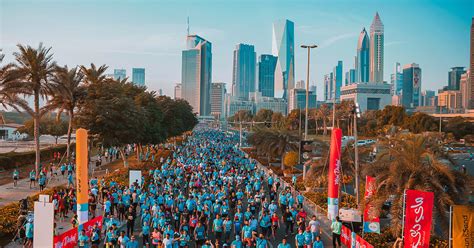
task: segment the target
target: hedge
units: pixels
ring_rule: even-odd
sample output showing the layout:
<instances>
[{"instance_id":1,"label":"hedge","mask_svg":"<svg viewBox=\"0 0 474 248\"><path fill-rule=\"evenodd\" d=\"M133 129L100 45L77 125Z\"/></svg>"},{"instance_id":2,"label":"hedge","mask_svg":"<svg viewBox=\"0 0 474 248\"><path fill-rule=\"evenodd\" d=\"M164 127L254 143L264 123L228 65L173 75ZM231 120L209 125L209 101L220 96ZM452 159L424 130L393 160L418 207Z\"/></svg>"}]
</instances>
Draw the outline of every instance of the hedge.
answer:
<instances>
[{"instance_id":1,"label":"hedge","mask_svg":"<svg viewBox=\"0 0 474 248\"><path fill-rule=\"evenodd\" d=\"M15 168L23 166L29 164L35 164L35 151L29 151L27 152L12 152L0 154L0 169L6 170ZM66 145L58 145L60 146L50 147L41 150L41 158L47 158L43 160L48 160L53 158L53 152L60 152L62 155L66 150ZM71 150L75 149L74 148L74 144L71 144Z\"/></svg>"}]
</instances>

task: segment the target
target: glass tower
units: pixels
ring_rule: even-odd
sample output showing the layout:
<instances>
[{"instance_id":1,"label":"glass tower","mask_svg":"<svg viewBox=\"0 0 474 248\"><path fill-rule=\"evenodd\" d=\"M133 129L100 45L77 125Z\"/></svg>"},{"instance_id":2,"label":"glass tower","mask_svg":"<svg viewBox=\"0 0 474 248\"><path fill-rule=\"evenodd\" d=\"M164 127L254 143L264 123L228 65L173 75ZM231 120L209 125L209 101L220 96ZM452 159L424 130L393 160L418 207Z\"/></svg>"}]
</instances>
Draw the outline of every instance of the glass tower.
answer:
<instances>
[{"instance_id":1,"label":"glass tower","mask_svg":"<svg viewBox=\"0 0 474 248\"><path fill-rule=\"evenodd\" d=\"M357 48L356 65L357 73L356 73L358 78L357 79L358 82L369 82L369 51L370 53L369 44L369 38L365 29L365 27L361 32L359 36L358 44Z\"/></svg>"},{"instance_id":2,"label":"glass tower","mask_svg":"<svg viewBox=\"0 0 474 248\"><path fill-rule=\"evenodd\" d=\"M466 71L464 67L453 67L452 66L451 71L448 72L448 88L451 90L459 90L460 88L460 83L461 75L465 73Z\"/></svg>"},{"instance_id":3,"label":"glass tower","mask_svg":"<svg viewBox=\"0 0 474 248\"><path fill-rule=\"evenodd\" d=\"M275 73L275 90L283 91L283 98L287 100L288 94L288 89L294 88L295 79L294 78L294 23L289 20L279 20L273 23L273 31L272 54L278 58Z\"/></svg>"},{"instance_id":4,"label":"glass tower","mask_svg":"<svg viewBox=\"0 0 474 248\"><path fill-rule=\"evenodd\" d=\"M114 69L114 80L122 80L126 78L126 70L124 69Z\"/></svg>"},{"instance_id":5,"label":"glass tower","mask_svg":"<svg viewBox=\"0 0 474 248\"><path fill-rule=\"evenodd\" d=\"M263 54L259 56L258 67L258 89L262 94L262 96L269 97L274 97L275 71L276 66L277 62L277 57L271 55Z\"/></svg>"},{"instance_id":6,"label":"glass tower","mask_svg":"<svg viewBox=\"0 0 474 248\"><path fill-rule=\"evenodd\" d=\"M233 61L233 88L234 90L233 95L241 99L248 100L250 92L255 92L256 66L256 54L253 45L242 44L238 44L234 50Z\"/></svg>"},{"instance_id":7,"label":"glass tower","mask_svg":"<svg viewBox=\"0 0 474 248\"><path fill-rule=\"evenodd\" d=\"M334 79L333 77L334 83L333 90L333 97L335 93L335 96L336 100L340 99L340 91L342 86L343 70L343 62L339 60L337 66L334 67L333 71Z\"/></svg>"},{"instance_id":8,"label":"glass tower","mask_svg":"<svg viewBox=\"0 0 474 248\"><path fill-rule=\"evenodd\" d=\"M132 82L137 85L142 86L146 85L145 84L145 69L143 68L132 68Z\"/></svg>"},{"instance_id":9,"label":"glass tower","mask_svg":"<svg viewBox=\"0 0 474 248\"><path fill-rule=\"evenodd\" d=\"M418 64L413 63L403 66L403 78L402 101L402 105L406 108L415 108L420 106L421 98L421 69Z\"/></svg>"},{"instance_id":10,"label":"glass tower","mask_svg":"<svg viewBox=\"0 0 474 248\"><path fill-rule=\"evenodd\" d=\"M212 44L208 41L197 35L188 35L186 41L187 49L182 52L182 98L186 100L193 107L193 111L202 116L209 116L211 109L210 101L212 66Z\"/></svg>"},{"instance_id":11,"label":"glass tower","mask_svg":"<svg viewBox=\"0 0 474 248\"><path fill-rule=\"evenodd\" d=\"M384 52L384 27L379 15L377 12L371 25L370 30L370 76L369 81L371 82L382 83L383 81Z\"/></svg>"}]
</instances>

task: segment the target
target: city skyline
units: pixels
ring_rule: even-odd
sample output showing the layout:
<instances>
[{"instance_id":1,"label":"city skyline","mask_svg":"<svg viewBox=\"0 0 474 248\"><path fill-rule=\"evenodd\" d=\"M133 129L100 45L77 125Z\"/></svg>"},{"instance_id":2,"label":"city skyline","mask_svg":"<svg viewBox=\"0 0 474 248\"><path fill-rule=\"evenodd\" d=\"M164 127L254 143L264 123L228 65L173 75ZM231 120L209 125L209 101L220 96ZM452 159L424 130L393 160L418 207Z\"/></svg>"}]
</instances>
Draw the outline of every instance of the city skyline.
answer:
<instances>
[{"instance_id":1,"label":"city skyline","mask_svg":"<svg viewBox=\"0 0 474 248\"><path fill-rule=\"evenodd\" d=\"M190 33L201 35L213 42L213 81L232 82L232 51L237 43L254 44L257 56L271 53L272 33L272 22L281 19L289 19L295 23L295 81L305 79L305 51L299 47L302 43L313 42L321 46L312 54L311 75L311 84L318 84L318 96L322 100L323 76L341 59L346 65L346 69L353 68L358 33L372 22L374 14L378 12L384 24L385 42L383 78L389 82L395 61L401 64L418 63L423 70L423 89L440 89L448 83L447 73L451 67L460 66L469 67L469 31L472 14L469 10L470 1L455 1L459 4L450 4L454 1L421 2L417 1L412 4L410 9L403 9L404 1L370 5L345 1L331 4L315 1L298 1L294 3L278 1L273 4L265 1L252 3L250 9L243 9L237 1L224 4L213 1L203 1L202 5L195 8L185 4L192 1L150 3L137 0L136 5L128 1L112 6L106 1L95 4L91 1L73 1L60 4L56 1L2 1L2 31L1 42L5 58L3 63L12 62L16 43L37 46L40 41L51 48L59 65L67 64L71 67L78 64L107 64L111 74L114 68L123 68L130 72L133 67L145 68L147 73L147 86L152 90L163 88L165 94L173 95L173 86L181 81L181 53L186 35L186 17L190 16ZM51 30L40 33L25 24L38 18L52 26ZM123 23L110 14L126 10L133 18ZM55 8L77 9L73 15L63 19L64 13L55 12ZM226 15L226 20L219 24L212 20ZM65 24L54 24L59 17ZM405 17L396 14L396 10L403 11ZM100 23L89 31L88 27L94 23ZM313 13L310 19L305 17L307 12ZM131 39L126 34L136 32ZM264 11L260 16L250 14ZM90 21L82 15L93 16ZM92 7L91 13L82 10ZM439 37L439 30L447 34ZM171 10L183 10L177 14ZM456 42L456 46L449 46L451 42ZM43 11L34 11L37 7ZM247 28L251 22L252 28Z\"/></svg>"}]
</instances>

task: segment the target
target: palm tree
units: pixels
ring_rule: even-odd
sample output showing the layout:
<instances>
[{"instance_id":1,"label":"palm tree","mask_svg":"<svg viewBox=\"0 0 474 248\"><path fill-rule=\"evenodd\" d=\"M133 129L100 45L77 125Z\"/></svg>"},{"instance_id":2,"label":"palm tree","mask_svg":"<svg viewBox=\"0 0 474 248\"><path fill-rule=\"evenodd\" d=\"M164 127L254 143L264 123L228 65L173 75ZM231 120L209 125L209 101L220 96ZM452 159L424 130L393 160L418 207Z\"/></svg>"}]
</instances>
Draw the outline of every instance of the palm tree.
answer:
<instances>
[{"instance_id":1,"label":"palm tree","mask_svg":"<svg viewBox=\"0 0 474 248\"><path fill-rule=\"evenodd\" d=\"M101 66L97 68L95 64L91 63L91 67L89 68L88 68L84 66L80 66L81 72L83 73L84 77L84 82L87 86L88 85L96 83L101 83L107 80L107 77L105 76L105 72L108 68L108 66L104 65Z\"/></svg>"},{"instance_id":2,"label":"palm tree","mask_svg":"<svg viewBox=\"0 0 474 248\"><path fill-rule=\"evenodd\" d=\"M323 122L323 135L327 135L327 119L328 121L330 114L331 116L331 111L327 104L322 104L318 109L317 115L319 120L320 118Z\"/></svg>"},{"instance_id":3,"label":"palm tree","mask_svg":"<svg viewBox=\"0 0 474 248\"><path fill-rule=\"evenodd\" d=\"M81 71L76 67L70 69L69 70L67 66L63 67L58 67L55 75L52 80L54 83L55 88L53 96L51 102L52 105L59 109L57 117L58 121L63 112L67 113L69 117L68 123L67 142L67 158L69 161L70 155L70 148L72 127L74 119L75 110L77 106L84 98L86 94L86 88L82 85L83 79L83 75Z\"/></svg>"},{"instance_id":4,"label":"palm tree","mask_svg":"<svg viewBox=\"0 0 474 248\"><path fill-rule=\"evenodd\" d=\"M40 108L40 99L46 99L52 94L52 89L50 81L54 74L56 65L50 52L51 48L44 48L41 42L36 49L30 46L17 45L19 52L15 52L14 55L17 64L13 64L6 74L8 81L5 85L9 92L17 97L20 96L32 96L34 101L34 105L32 109L25 101L14 101L13 103L28 113L34 121L34 130L35 150L36 154L35 165L36 173L39 174L40 164L40 160L39 121L43 115L52 109L51 105L47 104Z\"/></svg>"},{"instance_id":5,"label":"palm tree","mask_svg":"<svg viewBox=\"0 0 474 248\"><path fill-rule=\"evenodd\" d=\"M377 209L381 209L383 204L389 200L392 202L390 211L391 217L391 223L390 227L392 234L395 237L400 234L401 229L403 206L403 197L405 189L411 189L434 192L434 216L437 216L442 226L447 226L448 215L447 215L450 205L462 203L465 199L467 187L467 180L466 176L457 171L452 170L449 166L441 162L435 154L433 148L436 144L428 142L427 138L421 135L407 134L409 135L403 135L391 140L392 145L383 150L375 163L363 168L363 174L375 177L377 184L376 194L368 201Z\"/></svg>"},{"instance_id":6,"label":"palm tree","mask_svg":"<svg viewBox=\"0 0 474 248\"><path fill-rule=\"evenodd\" d=\"M299 140L298 136L289 131L285 129L260 128L256 128L255 132L249 135L248 140L249 143L256 147L258 152L265 154L270 157L281 157L281 169L284 169L283 157L285 153L291 151L295 151L298 147L297 143Z\"/></svg>"}]
</instances>

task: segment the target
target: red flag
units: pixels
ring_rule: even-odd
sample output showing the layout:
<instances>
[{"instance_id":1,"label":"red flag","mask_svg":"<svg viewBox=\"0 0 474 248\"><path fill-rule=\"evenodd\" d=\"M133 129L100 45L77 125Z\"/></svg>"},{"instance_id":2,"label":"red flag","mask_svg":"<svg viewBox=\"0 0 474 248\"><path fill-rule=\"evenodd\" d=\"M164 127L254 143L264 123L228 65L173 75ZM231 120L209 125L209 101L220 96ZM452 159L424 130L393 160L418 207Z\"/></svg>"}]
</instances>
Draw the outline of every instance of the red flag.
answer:
<instances>
[{"instance_id":1,"label":"red flag","mask_svg":"<svg viewBox=\"0 0 474 248\"><path fill-rule=\"evenodd\" d=\"M404 248L429 248L430 235L432 220L432 209L434 200L434 196L433 192L427 192L415 190L405 190L405 211L404 228L403 232L404 236Z\"/></svg>"},{"instance_id":2,"label":"red flag","mask_svg":"<svg viewBox=\"0 0 474 248\"><path fill-rule=\"evenodd\" d=\"M364 210L364 221L363 225L364 229L364 232L369 233L373 232L378 233L380 233L380 223L379 216L374 213L375 211L372 205L368 203L367 203ZM375 178L368 176L366 176L365 198L366 200L373 196L375 194L376 190L376 183Z\"/></svg>"},{"instance_id":3,"label":"red flag","mask_svg":"<svg viewBox=\"0 0 474 248\"><path fill-rule=\"evenodd\" d=\"M338 214L338 198L340 178L340 168L341 146L342 130L339 128L333 128L331 137L330 156L329 160L328 183L328 216L330 220L334 219Z\"/></svg>"}]
</instances>

